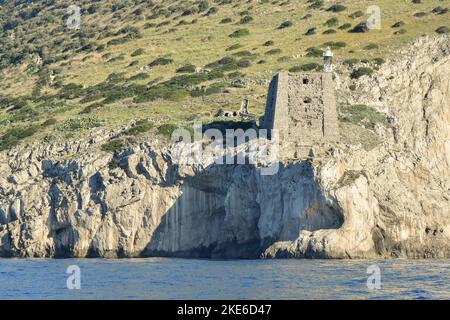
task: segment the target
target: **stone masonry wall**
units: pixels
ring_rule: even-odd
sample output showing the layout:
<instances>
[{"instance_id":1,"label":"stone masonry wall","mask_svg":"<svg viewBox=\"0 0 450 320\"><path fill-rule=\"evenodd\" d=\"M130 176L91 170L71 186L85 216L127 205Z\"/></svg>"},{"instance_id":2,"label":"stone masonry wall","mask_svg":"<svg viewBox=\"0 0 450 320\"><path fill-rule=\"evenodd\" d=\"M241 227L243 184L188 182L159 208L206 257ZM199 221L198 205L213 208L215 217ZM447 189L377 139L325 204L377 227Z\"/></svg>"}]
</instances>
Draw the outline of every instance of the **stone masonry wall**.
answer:
<instances>
[{"instance_id":1,"label":"stone masonry wall","mask_svg":"<svg viewBox=\"0 0 450 320\"><path fill-rule=\"evenodd\" d=\"M330 141L333 141L339 138L339 131L337 110L337 106L335 94L333 77L331 73L322 73L323 91L323 102L325 110L324 115L324 138Z\"/></svg>"},{"instance_id":2,"label":"stone masonry wall","mask_svg":"<svg viewBox=\"0 0 450 320\"><path fill-rule=\"evenodd\" d=\"M270 86L269 90L265 115L261 122L261 127L267 129L278 129L280 140L283 146L282 150L288 153L300 151L300 149L307 150L312 146L319 143L335 140L338 135L338 127L336 105L332 75L331 73L321 73L295 74L286 72L282 72L275 76ZM304 151L299 152L304 154Z\"/></svg>"},{"instance_id":3,"label":"stone masonry wall","mask_svg":"<svg viewBox=\"0 0 450 320\"><path fill-rule=\"evenodd\" d=\"M289 76L288 87L288 135L286 141L303 145L311 145L316 141L322 140L324 136L324 109L322 91L322 81L320 73L311 75Z\"/></svg>"}]
</instances>

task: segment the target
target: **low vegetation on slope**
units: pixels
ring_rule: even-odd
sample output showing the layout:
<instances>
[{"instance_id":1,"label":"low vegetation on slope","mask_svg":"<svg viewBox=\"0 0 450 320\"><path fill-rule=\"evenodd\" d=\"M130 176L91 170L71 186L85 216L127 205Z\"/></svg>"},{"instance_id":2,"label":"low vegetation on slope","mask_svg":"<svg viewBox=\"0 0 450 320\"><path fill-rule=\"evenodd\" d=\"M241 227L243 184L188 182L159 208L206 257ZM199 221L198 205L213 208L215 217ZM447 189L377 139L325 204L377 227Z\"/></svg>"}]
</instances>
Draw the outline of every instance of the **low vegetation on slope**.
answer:
<instances>
[{"instance_id":1,"label":"low vegetation on slope","mask_svg":"<svg viewBox=\"0 0 450 320\"><path fill-rule=\"evenodd\" d=\"M59 136L72 136L96 127L118 128L134 119L143 119L152 123L150 130L167 136L167 128L179 125L189 125L196 120L210 122L218 109L236 110L245 96L250 96L250 111L256 114L263 113L268 81L277 71L284 69L299 72L320 70L323 50L329 46L335 51L336 60L350 68L349 76L356 79L371 74L392 51L422 34L447 33L449 28L449 2L440 0L395 2L388 0L376 1L381 10L382 26L380 30L368 30L365 24L370 15L366 10L372 3L368 1L278 0L116 0L78 1L81 17L79 28L69 28L73 24L74 11L67 11L74 1L60 0L26 0L4 1L0 2L0 78L0 150L8 149L26 139L45 139L49 141Z\"/></svg>"}]
</instances>

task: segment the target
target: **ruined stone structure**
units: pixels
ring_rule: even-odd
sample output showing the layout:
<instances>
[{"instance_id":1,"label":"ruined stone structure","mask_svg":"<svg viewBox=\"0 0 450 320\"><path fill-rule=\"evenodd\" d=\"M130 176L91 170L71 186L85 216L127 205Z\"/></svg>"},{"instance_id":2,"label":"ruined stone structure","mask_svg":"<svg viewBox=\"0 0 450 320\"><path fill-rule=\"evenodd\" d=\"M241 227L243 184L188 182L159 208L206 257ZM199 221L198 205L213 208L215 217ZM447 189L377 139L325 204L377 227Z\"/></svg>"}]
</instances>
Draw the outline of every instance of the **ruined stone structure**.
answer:
<instances>
[{"instance_id":1,"label":"ruined stone structure","mask_svg":"<svg viewBox=\"0 0 450 320\"><path fill-rule=\"evenodd\" d=\"M261 119L260 127L270 130L277 128L283 153L288 156L304 156L308 154L313 146L335 140L338 136L338 129L336 103L333 80L331 72L317 73L294 73L282 72L275 76L271 83L268 95L265 116Z\"/></svg>"},{"instance_id":2,"label":"ruined stone structure","mask_svg":"<svg viewBox=\"0 0 450 320\"><path fill-rule=\"evenodd\" d=\"M245 119L249 119L254 117L254 115L250 114L249 111L249 98L245 97L244 101L242 102L240 110L238 111L219 110L215 116L216 117L236 118Z\"/></svg>"}]
</instances>

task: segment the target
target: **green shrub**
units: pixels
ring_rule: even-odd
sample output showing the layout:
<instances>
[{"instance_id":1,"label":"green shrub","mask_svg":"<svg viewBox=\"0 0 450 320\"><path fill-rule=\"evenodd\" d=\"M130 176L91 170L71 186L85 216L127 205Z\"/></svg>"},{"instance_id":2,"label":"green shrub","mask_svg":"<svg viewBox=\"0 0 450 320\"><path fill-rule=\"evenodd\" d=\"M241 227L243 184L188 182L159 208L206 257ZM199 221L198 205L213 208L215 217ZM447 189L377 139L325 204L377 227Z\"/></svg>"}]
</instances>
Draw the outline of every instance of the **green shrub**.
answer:
<instances>
[{"instance_id":1,"label":"green shrub","mask_svg":"<svg viewBox=\"0 0 450 320\"><path fill-rule=\"evenodd\" d=\"M274 45L274 41L270 40L268 41L267 41L262 45L265 46L273 46Z\"/></svg>"},{"instance_id":2,"label":"green shrub","mask_svg":"<svg viewBox=\"0 0 450 320\"><path fill-rule=\"evenodd\" d=\"M231 57L225 57L215 62L209 64L205 66L207 68L214 69L215 71L216 72L208 75L203 75L203 77L206 77L210 79L213 79L222 77L221 73L238 69L237 62L235 58Z\"/></svg>"},{"instance_id":3,"label":"green shrub","mask_svg":"<svg viewBox=\"0 0 450 320\"><path fill-rule=\"evenodd\" d=\"M380 47L376 44L371 43L369 44L363 48L365 49L363 50L372 50L377 49Z\"/></svg>"},{"instance_id":4,"label":"green shrub","mask_svg":"<svg viewBox=\"0 0 450 320\"><path fill-rule=\"evenodd\" d=\"M116 38L109 41L107 43L108 46L118 45L123 44L129 41L130 39L126 37L119 37L121 38Z\"/></svg>"},{"instance_id":5,"label":"green shrub","mask_svg":"<svg viewBox=\"0 0 450 320\"><path fill-rule=\"evenodd\" d=\"M177 73L194 73L196 70L196 66L191 64L187 64L189 65L186 65L177 69L176 72Z\"/></svg>"},{"instance_id":6,"label":"green shrub","mask_svg":"<svg viewBox=\"0 0 450 320\"><path fill-rule=\"evenodd\" d=\"M153 67L162 65L166 65L170 64L174 62L173 59L161 57L156 59L149 64L150 67Z\"/></svg>"},{"instance_id":7,"label":"green shrub","mask_svg":"<svg viewBox=\"0 0 450 320\"><path fill-rule=\"evenodd\" d=\"M351 33L364 33L369 31L369 29L366 22L361 22L352 29L348 31Z\"/></svg>"},{"instance_id":8,"label":"green shrub","mask_svg":"<svg viewBox=\"0 0 450 320\"><path fill-rule=\"evenodd\" d=\"M203 82L223 77L224 75L222 71L217 71L209 73L199 73L184 75L178 75L163 83L163 85L169 88L173 88L182 89L189 88L197 85ZM233 66L229 70L237 69L236 61L232 57L230 61L224 62L221 66L219 63L218 68L222 67L224 71L227 69L227 63L229 63ZM217 66L214 64L215 68Z\"/></svg>"},{"instance_id":9,"label":"green shrub","mask_svg":"<svg viewBox=\"0 0 450 320\"><path fill-rule=\"evenodd\" d=\"M398 21L400 22L397 22L390 27L392 28L398 28L403 26L406 24L402 21Z\"/></svg>"},{"instance_id":10,"label":"green shrub","mask_svg":"<svg viewBox=\"0 0 450 320\"><path fill-rule=\"evenodd\" d=\"M179 128L178 126L174 124L168 123L169 124L164 124L158 127L158 133L161 135L168 136L166 137L171 137L172 134L175 130Z\"/></svg>"},{"instance_id":11,"label":"green shrub","mask_svg":"<svg viewBox=\"0 0 450 320\"><path fill-rule=\"evenodd\" d=\"M359 10L359 11L354 12L348 16L352 19L354 19L364 16L364 13L363 12Z\"/></svg>"},{"instance_id":12,"label":"green shrub","mask_svg":"<svg viewBox=\"0 0 450 320\"><path fill-rule=\"evenodd\" d=\"M146 86L142 84L138 84L130 83L126 85L120 84L112 86L108 84L97 87L101 95L105 98L103 102L106 104L108 104L128 98L141 95L147 90Z\"/></svg>"},{"instance_id":13,"label":"green shrub","mask_svg":"<svg viewBox=\"0 0 450 320\"><path fill-rule=\"evenodd\" d=\"M112 159L108 164L108 167L111 171L112 170L119 168L120 164L120 162L116 159Z\"/></svg>"},{"instance_id":14,"label":"green shrub","mask_svg":"<svg viewBox=\"0 0 450 320\"><path fill-rule=\"evenodd\" d=\"M118 35L123 34L127 35L124 37L127 39L134 39L141 38L142 36L140 33L139 29L133 26L126 26L122 28L115 34Z\"/></svg>"},{"instance_id":15,"label":"green shrub","mask_svg":"<svg viewBox=\"0 0 450 320\"><path fill-rule=\"evenodd\" d=\"M405 29L401 29L393 33L396 35L402 35L407 33L407 30Z\"/></svg>"},{"instance_id":16,"label":"green shrub","mask_svg":"<svg viewBox=\"0 0 450 320\"><path fill-rule=\"evenodd\" d=\"M154 128L154 124L147 119L143 119L145 120L140 120L135 123L132 127L124 132L123 135L137 136L138 135L147 132L153 128Z\"/></svg>"},{"instance_id":17,"label":"green shrub","mask_svg":"<svg viewBox=\"0 0 450 320\"><path fill-rule=\"evenodd\" d=\"M28 105L28 101L27 97L19 97L15 98L7 96L2 97L1 95L0 97L0 109L11 108L11 110L19 110L27 106Z\"/></svg>"},{"instance_id":18,"label":"green shrub","mask_svg":"<svg viewBox=\"0 0 450 320\"><path fill-rule=\"evenodd\" d=\"M289 72L295 73L299 72L303 72L304 71L301 66L293 66L295 67L291 67L289 70Z\"/></svg>"},{"instance_id":19,"label":"green shrub","mask_svg":"<svg viewBox=\"0 0 450 320\"><path fill-rule=\"evenodd\" d=\"M337 18L335 17L334 17L330 19L325 22L324 25L330 27L336 26L339 22Z\"/></svg>"},{"instance_id":20,"label":"green shrub","mask_svg":"<svg viewBox=\"0 0 450 320\"><path fill-rule=\"evenodd\" d=\"M112 72L114 73L109 74L107 78L107 80L109 83L110 84L115 83L113 84L119 83L125 81L125 74L123 73L118 73Z\"/></svg>"},{"instance_id":21,"label":"green shrub","mask_svg":"<svg viewBox=\"0 0 450 320\"><path fill-rule=\"evenodd\" d=\"M210 8L206 14L206 16L209 16L218 12L218 8L214 7Z\"/></svg>"},{"instance_id":22,"label":"green shrub","mask_svg":"<svg viewBox=\"0 0 450 320\"><path fill-rule=\"evenodd\" d=\"M264 54L269 55L274 55L279 54L283 51L280 49L272 49L268 51Z\"/></svg>"},{"instance_id":23,"label":"green shrub","mask_svg":"<svg viewBox=\"0 0 450 320\"><path fill-rule=\"evenodd\" d=\"M145 52L143 49L140 48L131 53L131 56L134 57L141 55Z\"/></svg>"},{"instance_id":24,"label":"green shrub","mask_svg":"<svg viewBox=\"0 0 450 320\"><path fill-rule=\"evenodd\" d=\"M240 21L240 24L247 24L253 21L254 19L250 16L246 15L248 16L244 16Z\"/></svg>"},{"instance_id":25,"label":"green shrub","mask_svg":"<svg viewBox=\"0 0 450 320\"><path fill-rule=\"evenodd\" d=\"M345 105L340 108L339 121L351 123L359 126L363 126L367 129L373 130L377 124L386 124L386 116L382 113L378 112L375 108L364 105Z\"/></svg>"},{"instance_id":26,"label":"green shrub","mask_svg":"<svg viewBox=\"0 0 450 320\"><path fill-rule=\"evenodd\" d=\"M351 28L353 26L349 23L346 23L342 25L337 29L343 30L346 30Z\"/></svg>"},{"instance_id":27,"label":"green shrub","mask_svg":"<svg viewBox=\"0 0 450 320\"><path fill-rule=\"evenodd\" d=\"M362 67L355 70L351 73L351 78L353 79L357 79L363 76L369 76L373 74L373 69L365 67Z\"/></svg>"},{"instance_id":28,"label":"green shrub","mask_svg":"<svg viewBox=\"0 0 450 320\"><path fill-rule=\"evenodd\" d=\"M306 49L307 54L305 55L308 57L322 57L324 52L324 51L318 48L312 47Z\"/></svg>"},{"instance_id":29,"label":"green shrub","mask_svg":"<svg viewBox=\"0 0 450 320\"><path fill-rule=\"evenodd\" d=\"M440 6L435 8L432 11L432 13L439 15L441 15L446 14L449 10L448 8L444 8Z\"/></svg>"},{"instance_id":30,"label":"green shrub","mask_svg":"<svg viewBox=\"0 0 450 320\"><path fill-rule=\"evenodd\" d=\"M164 21L156 25L156 28L160 28L164 26L166 26L170 24L170 21Z\"/></svg>"},{"instance_id":31,"label":"green shrub","mask_svg":"<svg viewBox=\"0 0 450 320\"><path fill-rule=\"evenodd\" d=\"M245 57L254 58L256 55L247 50L243 50L245 51L241 51L234 53L233 52L233 56L241 57Z\"/></svg>"},{"instance_id":32,"label":"green shrub","mask_svg":"<svg viewBox=\"0 0 450 320\"><path fill-rule=\"evenodd\" d=\"M423 12L417 12L416 14L415 12L413 16L417 18L421 18L427 15L427 13Z\"/></svg>"},{"instance_id":33,"label":"green shrub","mask_svg":"<svg viewBox=\"0 0 450 320\"><path fill-rule=\"evenodd\" d=\"M435 30L437 32L435 33L442 34L446 34L450 33L450 31L449 27L445 26L442 26L440 27Z\"/></svg>"},{"instance_id":34,"label":"green shrub","mask_svg":"<svg viewBox=\"0 0 450 320\"><path fill-rule=\"evenodd\" d=\"M321 8L324 4L324 0L308 0L308 3L310 3L309 8L313 9L317 9Z\"/></svg>"},{"instance_id":35,"label":"green shrub","mask_svg":"<svg viewBox=\"0 0 450 320\"><path fill-rule=\"evenodd\" d=\"M335 34L336 32L336 30L332 29L328 29L324 31L323 34Z\"/></svg>"},{"instance_id":36,"label":"green shrub","mask_svg":"<svg viewBox=\"0 0 450 320\"><path fill-rule=\"evenodd\" d=\"M346 43L341 41L337 42L330 41L322 44L322 47L329 47L334 50L337 50L346 47L347 45Z\"/></svg>"},{"instance_id":37,"label":"green shrub","mask_svg":"<svg viewBox=\"0 0 450 320\"><path fill-rule=\"evenodd\" d=\"M243 45L239 44L235 44L231 46L227 48L226 47L226 51L231 51L236 50L243 47Z\"/></svg>"},{"instance_id":38,"label":"green shrub","mask_svg":"<svg viewBox=\"0 0 450 320\"><path fill-rule=\"evenodd\" d=\"M19 144L21 140L25 139L25 138L33 136L39 129L39 125L33 125L25 127L15 127L7 130L5 134L0 137L0 152L11 148Z\"/></svg>"},{"instance_id":39,"label":"green shrub","mask_svg":"<svg viewBox=\"0 0 450 320\"><path fill-rule=\"evenodd\" d=\"M228 83L218 82L220 83L215 83L210 86L207 88L197 88L191 91L191 96L196 97L203 96L207 96L215 94L222 93L227 86L228 88L229 84Z\"/></svg>"},{"instance_id":40,"label":"green shrub","mask_svg":"<svg viewBox=\"0 0 450 320\"><path fill-rule=\"evenodd\" d=\"M128 66L128 67L132 67L138 65L139 63L139 61L135 60L131 62Z\"/></svg>"},{"instance_id":41,"label":"green shrub","mask_svg":"<svg viewBox=\"0 0 450 320\"><path fill-rule=\"evenodd\" d=\"M124 147L123 141L119 139L114 139L106 143L101 146L101 150L105 152L112 153L116 153L123 149Z\"/></svg>"},{"instance_id":42,"label":"green shrub","mask_svg":"<svg viewBox=\"0 0 450 320\"><path fill-rule=\"evenodd\" d=\"M336 5L333 5L326 10L326 11L335 12L335 13L344 11L348 8L343 5L339 4L334 4Z\"/></svg>"},{"instance_id":43,"label":"green shrub","mask_svg":"<svg viewBox=\"0 0 450 320\"><path fill-rule=\"evenodd\" d=\"M361 61L359 59L353 58L352 59L348 59L343 62L345 66L347 66L351 68L352 67L356 64L360 63Z\"/></svg>"},{"instance_id":44,"label":"green shrub","mask_svg":"<svg viewBox=\"0 0 450 320\"><path fill-rule=\"evenodd\" d=\"M153 87L152 87L147 90L143 93L139 95L134 97L133 101L136 103L141 103L161 99L171 101L180 101L188 96L188 92L184 89L172 88L165 85L158 85Z\"/></svg>"},{"instance_id":45,"label":"green shrub","mask_svg":"<svg viewBox=\"0 0 450 320\"><path fill-rule=\"evenodd\" d=\"M101 126L101 121L97 119L92 117L87 117L89 118L75 118L69 119L62 123L58 128L58 130L63 131L75 131L83 129L88 129L97 127Z\"/></svg>"},{"instance_id":46,"label":"green shrub","mask_svg":"<svg viewBox=\"0 0 450 320\"><path fill-rule=\"evenodd\" d=\"M242 59L237 62L238 67L241 68L246 68L251 66L251 62L247 59Z\"/></svg>"},{"instance_id":47,"label":"green shrub","mask_svg":"<svg viewBox=\"0 0 450 320\"><path fill-rule=\"evenodd\" d=\"M232 19L230 18L225 18L221 20L220 23L222 24L231 23L232 21Z\"/></svg>"},{"instance_id":48,"label":"green shrub","mask_svg":"<svg viewBox=\"0 0 450 320\"><path fill-rule=\"evenodd\" d=\"M46 120L42 125L42 127L47 127L52 126L56 124L57 124L57 120L54 118L50 118Z\"/></svg>"},{"instance_id":49,"label":"green shrub","mask_svg":"<svg viewBox=\"0 0 450 320\"><path fill-rule=\"evenodd\" d=\"M239 29L233 32L233 33L228 36L232 38L237 38L250 35L250 33L248 29Z\"/></svg>"},{"instance_id":50,"label":"green shrub","mask_svg":"<svg viewBox=\"0 0 450 320\"><path fill-rule=\"evenodd\" d=\"M316 28L314 27L315 28L311 28L306 31L305 35L308 36L316 34Z\"/></svg>"},{"instance_id":51,"label":"green shrub","mask_svg":"<svg viewBox=\"0 0 450 320\"><path fill-rule=\"evenodd\" d=\"M242 78L246 75L244 74L243 73L239 71L234 71L236 72L232 72L227 75L228 78Z\"/></svg>"},{"instance_id":52,"label":"green shrub","mask_svg":"<svg viewBox=\"0 0 450 320\"><path fill-rule=\"evenodd\" d=\"M309 63L299 66L295 66L289 69L290 72L302 72L315 71L319 71L323 68L322 67L320 64L316 63Z\"/></svg>"},{"instance_id":53,"label":"green shrub","mask_svg":"<svg viewBox=\"0 0 450 320\"><path fill-rule=\"evenodd\" d=\"M135 75L130 77L129 80L131 81L142 80L146 79L150 77L149 74L145 73L139 73Z\"/></svg>"},{"instance_id":54,"label":"green shrub","mask_svg":"<svg viewBox=\"0 0 450 320\"><path fill-rule=\"evenodd\" d=\"M209 5L208 1L205 0L201 0L198 5L198 10L199 12L203 12L209 9Z\"/></svg>"},{"instance_id":55,"label":"green shrub","mask_svg":"<svg viewBox=\"0 0 450 320\"><path fill-rule=\"evenodd\" d=\"M101 103L95 103L88 106L81 111L80 114L88 114L97 109L104 107L105 106Z\"/></svg>"},{"instance_id":56,"label":"green shrub","mask_svg":"<svg viewBox=\"0 0 450 320\"><path fill-rule=\"evenodd\" d=\"M156 27L156 24L154 23L145 23L144 25L144 29L148 29Z\"/></svg>"},{"instance_id":57,"label":"green shrub","mask_svg":"<svg viewBox=\"0 0 450 320\"><path fill-rule=\"evenodd\" d=\"M380 66L385 63L385 60L383 58L377 57L379 58L375 58L372 60L375 65Z\"/></svg>"},{"instance_id":58,"label":"green shrub","mask_svg":"<svg viewBox=\"0 0 450 320\"><path fill-rule=\"evenodd\" d=\"M69 100L78 98L84 95L84 89L82 85L81 85L70 83L71 84L64 85L59 92L58 97L62 100Z\"/></svg>"},{"instance_id":59,"label":"green shrub","mask_svg":"<svg viewBox=\"0 0 450 320\"><path fill-rule=\"evenodd\" d=\"M184 20L180 20L178 24L176 25L178 26L182 26L190 24L188 22Z\"/></svg>"},{"instance_id":60,"label":"green shrub","mask_svg":"<svg viewBox=\"0 0 450 320\"><path fill-rule=\"evenodd\" d=\"M288 28L294 25L293 24L291 21L286 21L282 23L278 28L279 29L283 29Z\"/></svg>"}]
</instances>

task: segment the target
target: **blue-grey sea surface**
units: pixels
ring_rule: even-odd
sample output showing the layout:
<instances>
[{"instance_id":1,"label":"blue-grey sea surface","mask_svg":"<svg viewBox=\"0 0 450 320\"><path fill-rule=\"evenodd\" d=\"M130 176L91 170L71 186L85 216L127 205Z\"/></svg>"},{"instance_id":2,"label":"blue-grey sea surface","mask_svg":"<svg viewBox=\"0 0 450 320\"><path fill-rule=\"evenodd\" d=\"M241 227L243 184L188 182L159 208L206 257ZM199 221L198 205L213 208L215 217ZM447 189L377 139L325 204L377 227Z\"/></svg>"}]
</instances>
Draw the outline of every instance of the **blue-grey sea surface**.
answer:
<instances>
[{"instance_id":1,"label":"blue-grey sea surface","mask_svg":"<svg viewBox=\"0 0 450 320\"><path fill-rule=\"evenodd\" d=\"M83 259L42 260L34 259L0 259L0 299L208 299L380 299L450 299L450 260L274 260L196 260L151 258L123 260ZM77 287L73 277L77 275L73 268L68 270L71 265L80 271L79 280L80 289L68 289L68 282L70 287ZM367 286L368 278L372 288ZM380 289L376 288L378 284L382 285Z\"/></svg>"}]
</instances>

